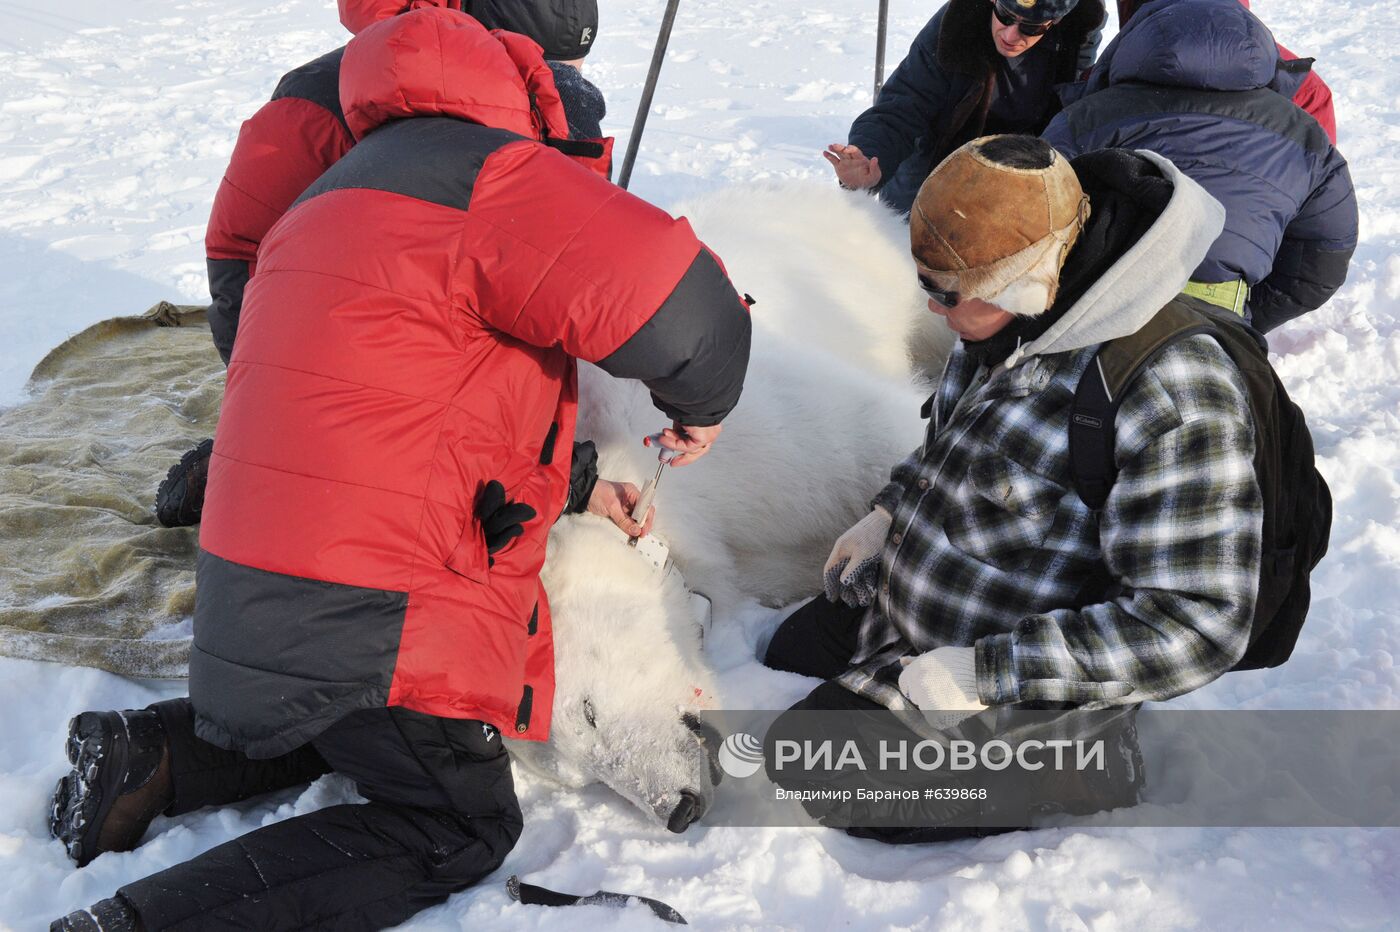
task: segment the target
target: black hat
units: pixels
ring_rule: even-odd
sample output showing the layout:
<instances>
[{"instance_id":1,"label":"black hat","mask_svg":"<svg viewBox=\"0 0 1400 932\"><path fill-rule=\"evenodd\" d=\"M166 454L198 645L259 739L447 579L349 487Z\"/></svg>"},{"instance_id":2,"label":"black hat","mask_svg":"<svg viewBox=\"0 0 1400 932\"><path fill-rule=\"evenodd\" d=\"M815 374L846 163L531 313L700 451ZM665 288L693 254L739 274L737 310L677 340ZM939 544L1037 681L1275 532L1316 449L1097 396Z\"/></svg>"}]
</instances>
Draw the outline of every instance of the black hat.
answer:
<instances>
[{"instance_id":1,"label":"black hat","mask_svg":"<svg viewBox=\"0 0 1400 932\"><path fill-rule=\"evenodd\" d=\"M1028 23L1041 23L1064 18L1077 6L1078 0L996 0L999 6Z\"/></svg>"},{"instance_id":2,"label":"black hat","mask_svg":"<svg viewBox=\"0 0 1400 932\"><path fill-rule=\"evenodd\" d=\"M541 45L546 59L567 61L586 57L596 38L599 17L597 0L464 0L463 9L490 29L501 29L526 35Z\"/></svg>"}]
</instances>

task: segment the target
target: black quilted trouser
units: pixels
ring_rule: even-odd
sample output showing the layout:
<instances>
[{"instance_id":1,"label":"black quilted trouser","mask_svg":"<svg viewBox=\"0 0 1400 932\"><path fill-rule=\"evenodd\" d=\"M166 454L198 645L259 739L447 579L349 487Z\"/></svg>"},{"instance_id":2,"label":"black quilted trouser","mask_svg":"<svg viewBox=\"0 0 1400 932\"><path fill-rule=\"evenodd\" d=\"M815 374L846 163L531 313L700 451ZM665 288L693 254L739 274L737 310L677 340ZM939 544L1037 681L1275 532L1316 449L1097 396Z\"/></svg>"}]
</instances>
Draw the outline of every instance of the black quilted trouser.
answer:
<instances>
[{"instance_id":1,"label":"black quilted trouser","mask_svg":"<svg viewBox=\"0 0 1400 932\"><path fill-rule=\"evenodd\" d=\"M175 800L166 813L174 815L306 782L332 769L355 781L367 804L334 806L258 829L183 863L120 888L119 894L135 908L147 932L227 928L360 930L391 927L495 871L518 839L522 826L507 755L497 732L477 721L443 719L395 708L367 710L347 716L305 747L271 760L253 760L196 738L188 700L180 699L156 705L170 741Z\"/></svg>"},{"instance_id":2,"label":"black quilted trouser","mask_svg":"<svg viewBox=\"0 0 1400 932\"><path fill-rule=\"evenodd\" d=\"M764 665L770 668L825 679L833 679L848 671L857 648L860 625L866 612L866 608L853 608L818 595L783 621L774 633L763 659Z\"/></svg>"}]
</instances>

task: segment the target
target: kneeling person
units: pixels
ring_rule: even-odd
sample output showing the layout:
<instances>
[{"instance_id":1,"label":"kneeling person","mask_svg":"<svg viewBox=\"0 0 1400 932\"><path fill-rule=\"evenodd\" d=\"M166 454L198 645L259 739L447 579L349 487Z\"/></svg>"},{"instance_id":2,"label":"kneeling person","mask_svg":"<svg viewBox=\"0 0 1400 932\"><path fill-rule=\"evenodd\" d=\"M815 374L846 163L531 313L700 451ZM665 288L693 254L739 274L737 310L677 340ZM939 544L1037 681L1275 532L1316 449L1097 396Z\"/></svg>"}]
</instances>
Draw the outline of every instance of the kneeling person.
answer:
<instances>
[{"instance_id":1,"label":"kneeling person","mask_svg":"<svg viewBox=\"0 0 1400 932\"><path fill-rule=\"evenodd\" d=\"M420 6L364 29L346 48L341 69L342 103L357 144L295 201L262 243L228 372L200 538L189 696L140 712L84 712L71 725L68 774L55 797L51 828L77 862L136 844L155 813L178 814L305 782L329 769L351 778L368 803L327 808L274 823L122 889L60 928L374 929L395 925L498 868L523 827L501 734L538 741L549 735L554 689L551 614L539 577L552 518L593 491L570 486L579 358L645 384L672 425L661 436L681 465L705 454L742 390L751 332L746 305L688 225L630 195L546 145L563 119L537 48L448 9ZM632 498L613 488L615 517Z\"/></svg>"},{"instance_id":2,"label":"kneeling person","mask_svg":"<svg viewBox=\"0 0 1400 932\"><path fill-rule=\"evenodd\" d=\"M876 191L882 201L900 214L907 214L923 180L942 159L968 140L994 133L1039 133L1060 108L1056 86L1073 80L1092 65L1106 13L1102 0L949 0L921 30L905 58L881 89L876 102L852 123L847 145L833 144L823 153L843 187Z\"/></svg>"},{"instance_id":3,"label":"kneeling person","mask_svg":"<svg viewBox=\"0 0 1400 932\"><path fill-rule=\"evenodd\" d=\"M1098 514L1080 500L1071 477L1068 424L1076 389L1102 342L1133 334L1176 296L1221 229L1220 205L1163 157L1109 149L1068 162L1044 141L1018 135L973 140L946 159L924 183L911 212L912 254L932 312L944 316L961 338L924 413L931 420L924 445L896 467L869 515L838 540L827 566L826 593L784 621L767 649L767 666L827 679L797 709L903 709L970 713L994 706L1106 707L1167 698L1199 688L1236 665L1249 643L1258 576L1263 505L1252 462L1255 432L1242 376L1223 348L1206 334L1187 337L1162 350L1131 384L1116 415L1116 483Z\"/></svg>"}]
</instances>

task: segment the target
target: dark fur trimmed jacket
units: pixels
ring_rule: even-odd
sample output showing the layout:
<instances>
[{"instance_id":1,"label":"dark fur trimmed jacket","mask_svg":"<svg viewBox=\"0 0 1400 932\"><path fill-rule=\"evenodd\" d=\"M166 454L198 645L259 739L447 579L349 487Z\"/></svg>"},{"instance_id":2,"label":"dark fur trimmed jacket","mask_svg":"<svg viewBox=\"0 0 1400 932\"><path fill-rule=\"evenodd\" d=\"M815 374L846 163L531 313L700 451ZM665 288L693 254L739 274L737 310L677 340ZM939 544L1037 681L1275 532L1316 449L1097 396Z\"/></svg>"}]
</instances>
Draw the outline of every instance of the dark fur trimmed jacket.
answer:
<instances>
[{"instance_id":1,"label":"dark fur trimmed jacket","mask_svg":"<svg viewBox=\"0 0 1400 932\"><path fill-rule=\"evenodd\" d=\"M884 85L875 104L854 120L848 139L867 156L878 158L883 177L878 192L883 202L902 213L907 213L924 179L946 155L964 143L983 134L987 113L993 102L998 71L1006 65L991 36L991 7L985 0L950 0L919 33L905 58ZM1055 83L1070 82L1092 65L1105 16L1103 0L1080 0L1072 12L1024 55L1051 56L1050 74ZM1026 133L1038 134L1058 109L1056 105L1038 125L1020 128Z\"/></svg>"}]
</instances>

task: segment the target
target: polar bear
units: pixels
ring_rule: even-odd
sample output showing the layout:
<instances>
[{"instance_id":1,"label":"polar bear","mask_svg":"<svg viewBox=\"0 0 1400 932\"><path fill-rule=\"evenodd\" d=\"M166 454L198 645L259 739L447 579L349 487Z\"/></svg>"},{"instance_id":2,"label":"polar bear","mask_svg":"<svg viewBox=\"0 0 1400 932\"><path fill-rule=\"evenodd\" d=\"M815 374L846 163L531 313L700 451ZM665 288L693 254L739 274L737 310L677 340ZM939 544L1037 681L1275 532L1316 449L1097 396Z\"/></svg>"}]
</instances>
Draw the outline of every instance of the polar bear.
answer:
<instances>
[{"instance_id":1,"label":"polar bear","mask_svg":"<svg viewBox=\"0 0 1400 932\"><path fill-rule=\"evenodd\" d=\"M872 196L810 181L767 185L735 185L678 206L705 243L720 256L734 284L755 298L754 326L782 334L803 345L826 350L865 370L904 380L913 372L921 382L935 382L955 338L944 322L928 311L926 297L920 289L911 256L908 223Z\"/></svg>"},{"instance_id":2,"label":"polar bear","mask_svg":"<svg viewBox=\"0 0 1400 932\"><path fill-rule=\"evenodd\" d=\"M720 776L695 711L720 707L690 589L706 595L720 624L747 600L782 606L819 591L822 564L835 538L864 515L892 466L918 445L925 425L917 411L929 390L925 376L940 369L954 336L926 308L909 260L907 228L872 199L823 185L792 184L726 191L691 205L687 212L701 237L721 257L737 287L755 296L753 347L743 395L712 452L693 466L667 471L659 491L654 535L668 545L676 571L663 572L632 548L611 524L589 515L565 517L554 526L542 578L549 597L554 630L556 694L549 742L511 742L511 751L522 763L569 786L603 782L673 831L683 831L704 813ZM656 454L639 443L663 423L639 383L613 380L589 365L580 370L579 435L597 443L601 475L642 485L656 470Z\"/></svg>"}]
</instances>

